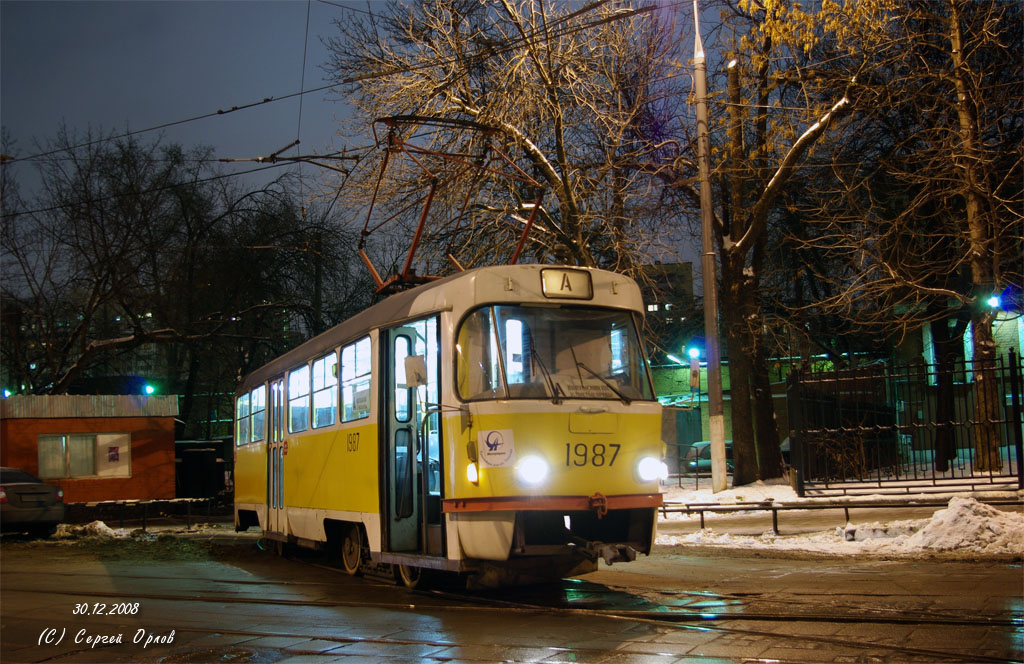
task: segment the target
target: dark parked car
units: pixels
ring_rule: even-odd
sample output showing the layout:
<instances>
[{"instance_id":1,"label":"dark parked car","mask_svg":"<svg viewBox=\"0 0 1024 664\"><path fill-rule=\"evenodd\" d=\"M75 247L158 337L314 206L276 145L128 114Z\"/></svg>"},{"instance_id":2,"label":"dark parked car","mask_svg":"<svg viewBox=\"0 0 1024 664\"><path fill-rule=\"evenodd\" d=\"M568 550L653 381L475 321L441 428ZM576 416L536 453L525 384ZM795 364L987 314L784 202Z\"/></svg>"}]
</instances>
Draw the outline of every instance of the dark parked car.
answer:
<instances>
[{"instance_id":1,"label":"dark parked car","mask_svg":"<svg viewBox=\"0 0 1024 664\"><path fill-rule=\"evenodd\" d=\"M710 473L712 469L711 456L711 441L699 441L693 443L687 451L683 460L683 472L688 474L701 473ZM725 440L725 445L727 472L732 472L733 468L732 447L732 440Z\"/></svg>"},{"instance_id":2,"label":"dark parked car","mask_svg":"<svg viewBox=\"0 0 1024 664\"><path fill-rule=\"evenodd\" d=\"M56 530L56 526L64 519L65 511L63 500L63 490L54 485L48 484L28 473L18 469L3 467L0 471L0 529L5 532L26 532L47 537Z\"/></svg>"}]
</instances>

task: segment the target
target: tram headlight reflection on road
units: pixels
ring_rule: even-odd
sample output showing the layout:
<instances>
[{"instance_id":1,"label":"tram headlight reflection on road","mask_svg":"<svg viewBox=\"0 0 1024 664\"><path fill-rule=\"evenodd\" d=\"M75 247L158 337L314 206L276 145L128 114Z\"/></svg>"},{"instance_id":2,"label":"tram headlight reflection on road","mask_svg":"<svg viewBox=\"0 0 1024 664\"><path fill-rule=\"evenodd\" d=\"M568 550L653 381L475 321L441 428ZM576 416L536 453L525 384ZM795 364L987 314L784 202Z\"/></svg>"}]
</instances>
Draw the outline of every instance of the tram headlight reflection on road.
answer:
<instances>
[{"instance_id":1,"label":"tram headlight reflection on road","mask_svg":"<svg viewBox=\"0 0 1024 664\"><path fill-rule=\"evenodd\" d=\"M518 463L515 470L516 475L520 482L529 486L538 486L547 478L549 471L549 465L541 456L532 455L524 458Z\"/></svg>"}]
</instances>

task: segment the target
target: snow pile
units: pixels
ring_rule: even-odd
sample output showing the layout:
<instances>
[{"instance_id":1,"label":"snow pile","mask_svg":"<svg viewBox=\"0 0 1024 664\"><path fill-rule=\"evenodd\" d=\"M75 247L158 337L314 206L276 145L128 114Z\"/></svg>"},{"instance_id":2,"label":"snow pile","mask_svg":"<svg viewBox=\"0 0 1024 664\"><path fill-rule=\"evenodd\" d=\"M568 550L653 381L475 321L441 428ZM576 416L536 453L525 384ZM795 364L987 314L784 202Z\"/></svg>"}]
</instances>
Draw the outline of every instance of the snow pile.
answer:
<instances>
[{"instance_id":1,"label":"snow pile","mask_svg":"<svg viewBox=\"0 0 1024 664\"><path fill-rule=\"evenodd\" d=\"M55 536L57 538L69 539L91 537L122 539L132 536L129 530L121 528L115 529L108 526L102 521L97 520L84 525L64 524L59 524Z\"/></svg>"},{"instance_id":2,"label":"snow pile","mask_svg":"<svg viewBox=\"0 0 1024 664\"><path fill-rule=\"evenodd\" d=\"M1024 557L1024 514L1005 512L979 502L973 498L953 497L947 508L939 510L929 519L848 525L831 531L804 535L784 536L768 531L757 537L716 533L710 528L682 536L658 535L657 543L663 545L703 545L729 548L808 552L835 555L873 554L891 556L911 556L939 552L957 554L966 557L1002 556Z\"/></svg>"},{"instance_id":3,"label":"snow pile","mask_svg":"<svg viewBox=\"0 0 1024 664\"><path fill-rule=\"evenodd\" d=\"M902 548L910 550L925 550L948 551L965 549L983 553L1024 555L1024 515L1002 511L969 498L956 497L950 500L948 507L935 513L918 531L904 540Z\"/></svg>"}]
</instances>

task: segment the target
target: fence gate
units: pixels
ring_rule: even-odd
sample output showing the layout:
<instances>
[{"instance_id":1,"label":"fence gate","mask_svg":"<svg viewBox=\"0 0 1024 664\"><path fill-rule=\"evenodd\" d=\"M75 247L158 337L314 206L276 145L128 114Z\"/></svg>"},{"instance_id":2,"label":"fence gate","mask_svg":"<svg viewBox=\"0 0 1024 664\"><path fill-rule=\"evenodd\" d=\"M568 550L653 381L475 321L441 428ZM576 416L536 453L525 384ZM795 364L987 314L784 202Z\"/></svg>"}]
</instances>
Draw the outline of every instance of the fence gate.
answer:
<instances>
[{"instance_id":1,"label":"fence gate","mask_svg":"<svg viewBox=\"0 0 1024 664\"><path fill-rule=\"evenodd\" d=\"M1022 359L1011 349L1008 355L983 368L978 361L961 361L944 366L919 364L898 367L882 366L822 372L796 371L790 375L787 390L790 428L791 460L795 484L800 495L831 495L853 493L913 493L1024 489L1023 445L1024 429L1021 412ZM985 413L984 403L986 399L996 402Z\"/></svg>"}]
</instances>

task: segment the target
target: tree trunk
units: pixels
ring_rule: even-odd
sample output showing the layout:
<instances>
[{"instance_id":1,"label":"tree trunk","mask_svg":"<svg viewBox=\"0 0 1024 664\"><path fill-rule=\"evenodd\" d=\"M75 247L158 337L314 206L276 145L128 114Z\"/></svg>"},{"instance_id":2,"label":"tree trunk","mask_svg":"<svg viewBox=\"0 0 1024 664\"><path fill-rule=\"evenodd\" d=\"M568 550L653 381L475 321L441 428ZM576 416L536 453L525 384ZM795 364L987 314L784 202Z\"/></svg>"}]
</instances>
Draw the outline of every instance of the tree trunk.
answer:
<instances>
[{"instance_id":1,"label":"tree trunk","mask_svg":"<svg viewBox=\"0 0 1024 664\"><path fill-rule=\"evenodd\" d=\"M747 329L746 314L752 301L745 273L745 253L734 246L729 249L722 248L722 280L723 302L721 310L728 345L734 474L733 485L738 486L756 481L759 477L751 404L751 391L750 386L752 349ZM729 206L726 214L729 219L729 233L732 238L741 237L745 231L744 194L746 187L742 129L744 114L742 106L738 103L740 90L738 67L729 68L729 119L728 135L731 172L728 177L729 193Z\"/></svg>"},{"instance_id":2,"label":"tree trunk","mask_svg":"<svg viewBox=\"0 0 1024 664\"><path fill-rule=\"evenodd\" d=\"M187 351L188 355L188 371L182 396L180 401L179 420L183 422L191 422L192 413L195 403L195 392L200 366L200 360L199 355L194 348L190 345ZM183 430L176 435L181 436L187 436L192 432L187 432Z\"/></svg>"},{"instance_id":3,"label":"tree trunk","mask_svg":"<svg viewBox=\"0 0 1024 664\"><path fill-rule=\"evenodd\" d=\"M984 302L993 289L993 263L995 259L990 213L981 194L984 176L979 172L979 134L977 126L977 115L970 96L967 81L970 74L963 56L960 21L960 0L950 0L949 34L953 67L952 75L957 97L957 112L959 123L960 149L954 153L954 160L963 172L963 194L968 227L972 290L975 301L972 316L976 397L976 418L980 423L975 441L976 455L974 469L980 471L994 471L999 469L999 427L999 408L995 370L995 346L992 331L993 315L984 309Z\"/></svg>"},{"instance_id":4,"label":"tree trunk","mask_svg":"<svg viewBox=\"0 0 1024 664\"><path fill-rule=\"evenodd\" d=\"M956 345L961 342L962 332L950 334L948 317L930 323L937 362L936 380L937 384L936 405L936 429L934 451L935 470L946 473L949 469L949 462L955 459L957 455L953 420L955 412L955 397Z\"/></svg>"},{"instance_id":5,"label":"tree trunk","mask_svg":"<svg viewBox=\"0 0 1024 664\"><path fill-rule=\"evenodd\" d=\"M747 309L741 260L734 256L723 256L723 305L721 311L726 334L729 357L730 396L732 429L733 473L733 487L751 483L759 479L756 448L754 437L750 382L752 370L750 345L744 313ZM727 279L726 272L730 273Z\"/></svg>"},{"instance_id":6,"label":"tree trunk","mask_svg":"<svg viewBox=\"0 0 1024 664\"><path fill-rule=\"evenodd\" d=\"M999 472L1001 468L999 449L1001 441L999 422L1000 418L999 387L996 371L996 359L995 346L992 330L992 315L983 314L972 319L972 332L974 347L973 367L974 371L976 404L975 417L979 424L976 430L974 470L984 472Z\"/></svg>"},{"instance_id":7,"label":"tree trunk","mask_svg":"<svg viewBox=\"0 0 1024 664\"><path fill-rule=\"evenodd\" d=\"M753 386L753 406L756 430L757 458L761 479L769 479L783 476L784 466L779 440L778 427L774 407L774 401L771 389L769 372L761 336L756 328L751 330L754 347L752 373L751 377Z\"/></svg>"}]
</instances>

